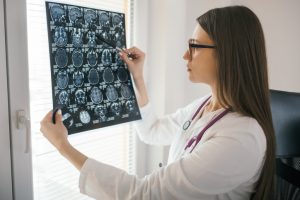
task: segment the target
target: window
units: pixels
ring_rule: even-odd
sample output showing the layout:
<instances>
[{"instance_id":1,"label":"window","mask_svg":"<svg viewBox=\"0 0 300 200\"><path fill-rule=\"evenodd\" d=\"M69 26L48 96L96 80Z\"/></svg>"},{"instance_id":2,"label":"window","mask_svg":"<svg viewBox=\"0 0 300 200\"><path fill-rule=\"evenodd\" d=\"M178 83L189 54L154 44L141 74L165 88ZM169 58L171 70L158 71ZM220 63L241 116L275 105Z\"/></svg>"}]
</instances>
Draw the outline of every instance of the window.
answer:
<instances>
[{"instance_id":1,"label":"window","mask_svg":"<svg viewBox=\"0 0 300 200\"><path fill-rule=\"evenodd\" d=\"M31 124L33 160L33 174L34 198L40 200L91 199L79 193L78 184L79 173L68 161L64 159L40 133L39 129L40 127L39 122L48 111L52 109L51 82L48 40L45 9L45 0L27 0L27 19L28 41L28 49L30 89ZM123 169L131 173L135 173L135 138L130 124L123 124L117 126L71 135L69 137L70 142L78 149L90 157ZM133 17L133 0L84 0L71 0L66 3L71 4L108 10L126 13L127 45L131 46Z\"/></svg>"}]
</instances>

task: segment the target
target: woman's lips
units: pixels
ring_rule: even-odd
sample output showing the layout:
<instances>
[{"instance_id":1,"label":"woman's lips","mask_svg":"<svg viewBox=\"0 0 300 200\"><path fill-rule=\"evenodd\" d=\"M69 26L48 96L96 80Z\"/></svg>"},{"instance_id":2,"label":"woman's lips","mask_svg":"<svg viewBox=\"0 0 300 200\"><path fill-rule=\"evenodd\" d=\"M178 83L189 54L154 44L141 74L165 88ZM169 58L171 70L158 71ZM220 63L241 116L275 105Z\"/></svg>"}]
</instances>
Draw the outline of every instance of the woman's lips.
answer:
<instances>
[{"instance_id":1,"label":"woman's lips","mask_svg":"<svg viewBox=\"0 0 300 200\"><path fill-rule=\"evenodd\" d=\"M190 67L188 65L187 67L187 71L191 71Z\"/></svg>"}]
</instances>

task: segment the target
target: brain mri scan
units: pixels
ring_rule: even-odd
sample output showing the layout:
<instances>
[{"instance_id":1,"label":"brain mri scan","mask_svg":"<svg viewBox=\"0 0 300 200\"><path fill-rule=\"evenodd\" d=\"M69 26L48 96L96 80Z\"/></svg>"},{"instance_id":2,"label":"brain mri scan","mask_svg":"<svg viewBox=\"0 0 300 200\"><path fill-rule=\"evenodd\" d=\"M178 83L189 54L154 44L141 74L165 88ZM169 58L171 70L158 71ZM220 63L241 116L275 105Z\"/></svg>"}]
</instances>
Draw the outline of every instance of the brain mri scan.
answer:
<instances>
[{"instance_id":1,"label":"brain mri scan","mask_svg":"<svg viewBox=\"0 0 300 200\"><path fill-rule=\"evenodd\" d=\"M97 65L98 60L98 56L96 52L94 50L90 50L87 54L87 61L89 65L93 67Z\"/></svg>"},{"instance_id":2,"label":"brain mri scan","mask_svg":"<svg viewBox=\"0 0 300 200\"><path fill-rule=\"evenodd\" d=\"M97 45L96 40L96 33L93 31L89 31L87 34L88 43L88 47L91 48L96 48Z\"/></svg>"},{"instance_id":3,"label":"brain mri scan","mask_svg":"<svg viewBox=\"0 0 300 200\"><path fill-rule=\"evenodd\" d=\"M121 112L121 107L119 103L112 103L111 106L111 111L114 115L119 116Z\"/></svg>"},{"instance_id":4,"label":"brain mri scan","mask_svg":"<svg viewBox=\"0 0 300 200\"><path fill-rule=\"evenodd\" d=\"M70 7L69 10L69 21L72 23L76 23L74 22L80 18L82 18L82 12L80 8L76 7Z\"/></svg>"},{"instance_id":5,"label":"brain mri scan","mask_svg":"<svg viewBox=\"0 0 300 200\"><path fill-rule=\"evenodd\" d=\"M83 30L79 28L73 28L72 37L72 43L75 48L79 48L82 47L83 43L83 39L82 41L83 35Z\"/></svg>"},{"instance_id":6,"label":"brain mri scan","mask_svg":"<svg viewBox=\"0 0 300 200\"><path fill-rule=\"evenodd\" d=\"M114 26L122 26L122 21L123 23L122 17L119 15L117 14L113 16L112 21Z\"/></svg>"},{"instance_id":7,"label":"brain mri scan","mask_svg":"<svg viewBox=\"0 0 300 200\"><path fill-rule=\"evenodd\" d=\"M119 25L117 28L116 26L113 36L113 38L115 42L117 47L124 48L124 44L125 42L123 40L125 34L122 29L121 27L120 29Z\"/></svg>"},{"instance_id":8,"label":"brain mri scan","mask_svg":"<svg viewBox=\"0 0 300 200\"><path fill-rule=\"evenodd\" d=\"M68 41L67 33L65 27L59 26L54 29L54 41L57 47L65 47L67 45Z\"/></svg>"},{"instance_id":9,"label":"brain mri scan","mask_svg":"<svg viewBox=\"0 0 300 200\"><path fill-rule=\"evenodd\" d=\"M105 68L103 72L103 80L107 83L112 83L114 80L114 76L113 72L111 68Z\"/></svg>"},{"instance_id":10,"label":"brain mri scan","mask_svg":"<svg viewBox=\"0 0 300 200\"><path fill-rule=\"evenodd\" d=\"M132 81L127 66L120 57L117 50L98 39L99 36L113 43L118 47L126 49L125 16L123 13L111 12L111 11L46 1L46 10L48 33L50 63L52 86L53 109L58 107L62 109L63 122L68 130L68 134L72 134L141 119L141 117L134 91Z\"/></svg>"},{"instance_id":11,"label":"brain mri scan","mask_svg":"<svg viewBox=\"0 0 300 200\"><path fill-rule=\"evenodd\" d=\"M63 105L68 105L69 101L69 94L65 91L64 90L60 92L59 95L59 103Z\"/></svg>"},{"instance_id":12,"label":"brain mri scan","mask_svg":"<svg viewBox=\"0 0 300 200\"><path fill-rule=\"evenodd\" d=\"M82 89L78 89L75 93L75 99L77 104L80 105L84 105L86 101L86 98L85 93Z\"/></svg>"},{"instance_id":13,"label":"brain mri scan","mask_svg":"<svg viewBox=\"0 0 300 200\"><path fill-rule=\"evenodd\" d=\"M96 69L91 69L89 72L88 78L89 82L91 85L95 85L99 83L99 75Z\"/></svg>"},{"instance_id":14,"label":"brain mri scan","mask_svg":"<svg viewBox=\"0 0 300 200\"><path fill-rule=\"evenodd\" d=\"M107 40L111 40L111 36L109 32L109 30L103 29L105 30L101 30L100 34L103 39ZM106 45L105 43L104 45Z\"/></svg>"},{"instance_id":15,"label":"brain mri scan","mask_svg":"<svg viewBox=\"0 0 300 200\"><path fill-rule=\"evenodd\" d=\"M109 49L104 49L102 52L101 61L104 66L110 66L112 63L112 54L111 54Z\"/></svg>"},{"instance_id":16,"label":"brain mri scan","mask_svg":"<svg viewBox=\"0 0 300 200\"><path fill-rule=\"evenodd\" d=\"M112 102L116 101L118 99L118 95L117 91L114 86L110 85L106 88L106 95L108 100Z\"/></svg>"},{"instance_id":17,"label":"brain mri scan","mask_svg":"<svg viewBox=\"0 0 300 200\"><path fill-rule=\"evenodd\" d=\"M94 112L98 119L102 122L106 121L107 117L106 118L107 114L107 110L106 107L102 105L99 105L95 107Z\"/></svg>"},{"instance_id":18,"label":"brain mri scan","mask_svg":"<svg viewBox=\"0 0 300 200\"><path fill-rule=\"evenodd\" d=\"M84 124L88 124L90 122L91 118L88 112L86 111L81 111L79 115L80 119L80 121Z\"/></svg>"},{"instance_id":19,"label":"brain mri scan","mask_svg":"<svg viewBox=\"0 0 300 200\"><path fill-rule=\"evenodd\" d=\"M84 80L84 76L83 72L79 71L75 71L73 74L73 78L74 84L76 87L81 87L83 84Z\"/></svg>"},{"instance_id":20,"label":"brain mri scan","mask_svg":"<svg viewBox=\"0 0 300 200\"><path fill-rule=\"evenodd\" d=\"M129 100L130 101L126 101L125 106L128 112L133 112L135 110L135 106L134 102Z\"/></svg>"},{"instance_id":21,"label":"brain mri scan","mask_svg":"<svg viewBox=\"0 0 300 200\"><path fill-rule=\"evenodd\" d=\"M77 50L73 50L72 57L72 61L74 66L77 67L81 67L83 63L83 54L81 50L75 49Z\"/></svg>"},{"instance_id":22,"label":"brain mri scan","mask_svg":"<svg viewBox=\"0 0 300 200\"><path fill-rule=\"evenodd\" d=\"M67 49L62 48L58 48L55 55L55 61L57 65L59 68L63 68L67 66L68 62L68 56L66 50Z\"/></svg>"},{"instance_id":23,"label":"brain mri scan","mask_svg":"<svg viewBox=\"0 0 300 200\"><path fill-rule=\"evenodd\" d=\"M107 12L100 12L99 15L99 25L103 27L109 27L110 25L110 20L109 13Z\"/></svg>"},{"instance_id":24,"label":"brain mri scan","mask_svg":"<svg viewBox=\"0 0 300 200\"><path fill-rule=\"evenodd\" d=\"M98 87L93 87L91 90L90 97L92 101L94 104L98 104L102 102L103 100L103 95L101 91Z\"/></svg>"},{"instance_id":25,"label":"brain mri scan","mask_svg":"<svg viewBox=\"0 0 300 200\"><path fill-rule=\"evenodd\" d=\"M96 20L97 17L96 10L92 9L85 9L84 20L85 18L85 23L88 24L89 24Z\"/></svg>"},{"instance_id":26,"label":"brain mri scan","mask_svg":"<svg viewBox=\"0 0 300 200\"><path fill-rule=\"evenodd\" d=\"M120 82L126 82L128 79L128 75L127 71L124 67L120 67L117 72L117 76Z\"/></svg>"},{"instance_id":27,"label":"brain mri scan","mask_svg":"<svg viewBox=\"0 0 300 200\"><path fill-rule=\"evenodd\" d=\"M53 22L59 21L63 16L64 18L65 12L64 7L62 5L58 4L52 4L50 8L50 12L51 18Z\"/></svg>"},{"instance_id":28,"label":"brain mri scan","mask_svg":"<svg viewBox=\"0 0 300 200\"><path fill-rule=\"evenodd\" d=\"M58 88L60 89L64 89L67 88L69 79L68 76L68 74L66 70L62 70L58 72L56 80Z\"/></svg>"},{"instance_id":29,"label":"brain mri scan","mask_svg":"<svg viewBox=\"0 0 300 200\"><path fill-rule=\"evenodd\" d=\"M121 88L121 95L122 95L124 99L130 99L131 97L131 92L130 88L126 85L122 85Z\"/></svg>"}]
</instances>

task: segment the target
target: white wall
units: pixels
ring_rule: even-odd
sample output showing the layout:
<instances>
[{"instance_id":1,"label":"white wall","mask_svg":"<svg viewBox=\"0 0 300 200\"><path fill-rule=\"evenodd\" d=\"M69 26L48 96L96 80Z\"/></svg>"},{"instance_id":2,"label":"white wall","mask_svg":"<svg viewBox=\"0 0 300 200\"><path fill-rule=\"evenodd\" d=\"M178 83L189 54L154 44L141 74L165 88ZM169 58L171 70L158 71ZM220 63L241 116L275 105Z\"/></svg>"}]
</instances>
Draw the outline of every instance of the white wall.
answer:
<instances>
[{"instance_id":1,"label":"white wall","mask_svg":"<svg viewBox=\"0 0 300 200\"><path fill-rule=\"evenodd\" d=\"M284 1L280 0L253 0L249 1L241 0L232 0L233 4L239 4L247 6L256 13L262 24L264 31L266 41L268 62L269 72L270 88L287 91L300 92L300 25L299 21L300 17L300 0L288 0Z\"/></svg>"},{"instance_id":2,"label":"white wall","mask_svg":"<svg viewBox=\"0 0 300 200\"><path fill-rule=\"evenodd\" d=\"M184 89L184 79L181 78L186 75L186 68L182 56L186 48L186 40L184 40L186 33L185 29L186 17L185 8L186 4L186 0L177 0L176 2L172 0L150 0L138 0L136 7L137 11L135 31L135 45L142 48L146 53L146 61L145 70L146 82L150 100L158 114L162 115L166 113L171 112L183 104L184 95L179 95ZM139 143L139 149L143 149L146 150L145 168L144 172L147 174L157 167L160 162L164 163L167 158L167 154L163 147L158 147L144 146ZM142 175L144 171L138 168L138 174ZM140 156L138 159L142 161L144 159Z\"/></svg>"}]
</instances>

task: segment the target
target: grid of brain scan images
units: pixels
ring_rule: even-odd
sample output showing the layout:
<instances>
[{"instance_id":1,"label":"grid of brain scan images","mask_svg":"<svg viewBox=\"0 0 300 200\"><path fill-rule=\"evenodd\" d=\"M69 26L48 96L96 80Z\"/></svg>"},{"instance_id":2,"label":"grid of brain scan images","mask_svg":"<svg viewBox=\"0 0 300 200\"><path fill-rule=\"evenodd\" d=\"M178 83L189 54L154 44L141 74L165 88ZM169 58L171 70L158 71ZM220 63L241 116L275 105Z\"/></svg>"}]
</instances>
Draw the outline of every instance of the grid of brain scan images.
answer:
<instances>
[{"instance_id":1,"label":"grid of brain scan images","mask_svg":"<svg viewBox=\"0 0 300 200\"><path fill-rule=\"evenodd\" d=\"M141 119L140 113L133 88L132 81L127 67L120 58L116 49L109 44L113 44L118 47L122 48L126 48L125 27L125 14L102 10L58 3L46 2L46 8L48 31L52 84L53 108L59 107L62 111L63 121L70 134L108 126ZM103 39L109 43L103 42Z\"/></svg>"}]
</instances>

